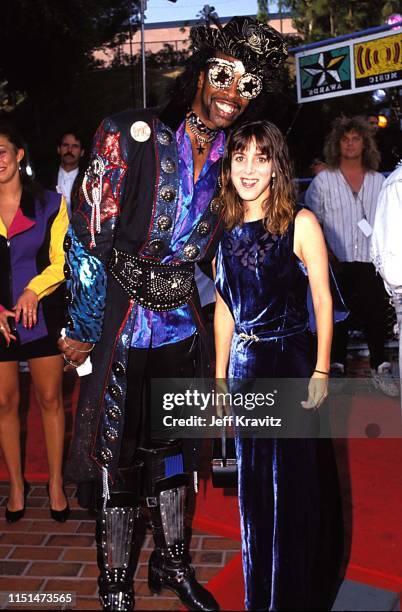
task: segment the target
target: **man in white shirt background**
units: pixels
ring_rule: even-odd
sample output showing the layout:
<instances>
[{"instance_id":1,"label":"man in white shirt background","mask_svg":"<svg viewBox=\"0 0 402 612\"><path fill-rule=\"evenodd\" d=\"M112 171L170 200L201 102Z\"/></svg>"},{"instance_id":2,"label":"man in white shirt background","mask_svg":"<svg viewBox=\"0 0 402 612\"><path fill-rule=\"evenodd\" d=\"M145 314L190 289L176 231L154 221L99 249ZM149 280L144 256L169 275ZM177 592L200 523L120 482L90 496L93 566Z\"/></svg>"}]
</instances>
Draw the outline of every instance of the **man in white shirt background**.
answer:
<instances>
[{"instance_id":1,"label":"man in white shirt background","mask_svg":"<svg viewBox=\"0 0 402 612\"><path fill-rule=\"evenodd\" d=\"M84 154L84 150L81 137L75 131L66 131L61 138L57 150L60 157L60 164L55 184L50 187L54 189L59 193L63 194L66 198L69 217L71 217L71 203L80 186L83 177L80 171L80 162Z\"/></svg>"},{"instance_id":2,"label":"man in white shirt background","mask_svg":"<svg viewBox=\"0 0 402 612\"><path fill-rule=\"evenodd\" d=\"M384 178L377 170L380 158L373 130L365 117L339 117L334 122L324 147L325 161L329 166L315 177L305 194L305 203L316 215L322 226L330 253L330 260L335 271L345 303L353 317L361 323L369 349L372 380L375 387L390 396L397 396L399 391L391 374L391 366L385 355L386 323L385 310L386 298L382 280L376 273L370 257L370 242L378 198ZM350 316L335 326L332 353L331 374L337 376L346 376L347 347Z\"/></svg>"}]
</instances>

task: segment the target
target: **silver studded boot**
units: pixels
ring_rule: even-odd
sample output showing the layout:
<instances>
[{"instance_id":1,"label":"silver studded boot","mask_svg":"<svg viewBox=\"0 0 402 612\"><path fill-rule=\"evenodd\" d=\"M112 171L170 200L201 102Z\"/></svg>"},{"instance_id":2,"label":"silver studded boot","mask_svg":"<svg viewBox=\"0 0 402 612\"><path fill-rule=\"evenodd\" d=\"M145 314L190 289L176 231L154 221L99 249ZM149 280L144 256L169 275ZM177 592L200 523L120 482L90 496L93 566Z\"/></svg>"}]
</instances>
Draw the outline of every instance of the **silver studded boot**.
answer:
<instances>
[{"instance_id":1,"label":"silver studded boot","mask_svg":"<svg viewBox=\"0 0 402 612\"><path fill-rule=\"evenodd\" d=\"M100 602L104 610L111 611L127 612L134 609L134 597L133 582L136 564L133 558L132 543L135 524L139 514L139 509L131 507L111 507L101 511L96 526L97 555L100 574L98 581Z\"/></svg>"},{"instance_id":2,"label":"silver studded boot","mask_svg":"<svg viewBox=\"0 0 402 612\"><path fill-rule=\"evenodd\" d=\"M164 588L171 590L178 596L183 604L190 610L210 611L219 610L218 604L212 595L196 580L195 573L185 542L184 527L184 513L186 492L187 486L177 486L172 488L159 491L154 497L147 497L147 504L150 511L152 527L156 548L151 555L149 563L149 569L148 582L150 590L157 594Z\"/></svg>"}]
</instances>

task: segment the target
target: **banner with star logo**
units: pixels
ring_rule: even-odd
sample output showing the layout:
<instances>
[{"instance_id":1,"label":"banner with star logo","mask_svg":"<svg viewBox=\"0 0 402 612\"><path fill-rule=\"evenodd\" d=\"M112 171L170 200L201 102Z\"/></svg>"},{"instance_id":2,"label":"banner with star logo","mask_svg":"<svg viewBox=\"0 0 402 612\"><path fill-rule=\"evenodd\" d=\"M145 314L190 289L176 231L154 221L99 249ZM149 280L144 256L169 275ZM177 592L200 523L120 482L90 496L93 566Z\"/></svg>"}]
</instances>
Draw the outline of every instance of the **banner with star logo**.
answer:
<instances>
[{"instance_id":1,"label":"banner with star logo","mask_svg":"<svg viewBox=\"0 0 402 612\"><path fill-rule=\"evenodd\" d=\"M398 27L389 31L352 39L338 44L331 44L302 52L296 53L296 70L298 103L302 103L358 93L375 89L402 85L402 28Z\"/></svg>"}]
</instances>

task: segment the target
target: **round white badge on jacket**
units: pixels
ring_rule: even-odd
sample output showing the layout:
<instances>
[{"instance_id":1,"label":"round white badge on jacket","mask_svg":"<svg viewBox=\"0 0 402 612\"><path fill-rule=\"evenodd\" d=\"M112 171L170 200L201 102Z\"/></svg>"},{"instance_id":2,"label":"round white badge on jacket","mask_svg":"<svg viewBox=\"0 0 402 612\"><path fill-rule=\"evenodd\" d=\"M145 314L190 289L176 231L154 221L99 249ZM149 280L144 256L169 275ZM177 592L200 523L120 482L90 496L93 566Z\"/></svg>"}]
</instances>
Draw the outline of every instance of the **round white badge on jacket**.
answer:
<instances>
[{"instance_id":1,"label":"round white badge on jacket","mask_svg":"<svg viewBox=\"0 0 402 612\"><path fill-rule=\"evenodd\" d=\"M151 134L151 128L146 122L142 121L135 121L130 128L130 132L133 139L138 142L145 142L150 138Z\"/></svg>"}]
</instances>

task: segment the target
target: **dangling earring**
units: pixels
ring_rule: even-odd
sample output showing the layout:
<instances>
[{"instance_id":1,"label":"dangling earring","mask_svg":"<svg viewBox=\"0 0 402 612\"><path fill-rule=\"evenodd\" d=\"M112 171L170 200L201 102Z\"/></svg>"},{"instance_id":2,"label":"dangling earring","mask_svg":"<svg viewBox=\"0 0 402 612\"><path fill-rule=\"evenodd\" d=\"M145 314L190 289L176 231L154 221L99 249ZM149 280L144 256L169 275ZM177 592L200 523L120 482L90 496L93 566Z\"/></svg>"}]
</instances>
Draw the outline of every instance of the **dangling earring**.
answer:
<instances>
[{"instance_id":1,"label":"dangling earring","mask_svg":"<svg viewBox=\"0 0 402 612\"><path fill-rule=\"evenodd\" d=\"M271 177L271 186L273 187L275 185L276 179L276 173L277 172L273 171Z\"/></svg>"}]
</instances>

